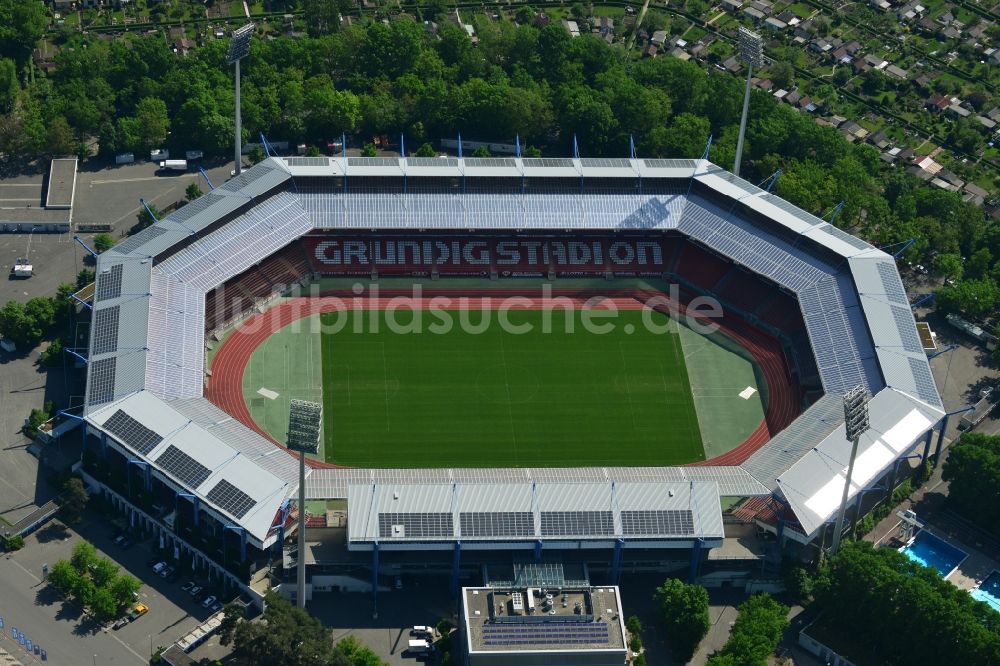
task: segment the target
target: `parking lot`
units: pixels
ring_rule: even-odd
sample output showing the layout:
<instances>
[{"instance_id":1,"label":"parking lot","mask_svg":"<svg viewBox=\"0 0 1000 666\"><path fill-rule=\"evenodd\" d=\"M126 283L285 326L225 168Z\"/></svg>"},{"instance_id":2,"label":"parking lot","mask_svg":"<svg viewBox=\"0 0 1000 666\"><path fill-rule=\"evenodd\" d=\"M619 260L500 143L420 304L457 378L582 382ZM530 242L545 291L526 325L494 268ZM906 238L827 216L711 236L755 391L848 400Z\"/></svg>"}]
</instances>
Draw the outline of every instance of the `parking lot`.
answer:
<instances>
[{"instance_id":1,"label":"parking lot","mask_svg":"<svg viewBox=\"0 0 1000 666\"><path fill-rule=\"evenodd\" d=\"M54 521L26 539L25 548L0 559L0 587L5 591L0 600L0 615L4 620L3 639L0 645L25 663L36 663L18 646L15 651L9 628L15 627L47 650L49 664L127 664L148 663L150 654L161 646L169 646L205 620L211 613L181 588L192 579L187 571L178 571L170 581L155 574L149 565L154 557L152 541L136 543L124 550L113 542L115 533L106 521L89 512L77 531ZM84 537L96 546L100 555L107 556L142 582L138 600L149 607L149 612L117 630L99 624L82 613L75 604L66 602L42 581L42 565L70 558L73 547ZM206 587L204 594L216 590Z\"/></svg>"}]
</instances>

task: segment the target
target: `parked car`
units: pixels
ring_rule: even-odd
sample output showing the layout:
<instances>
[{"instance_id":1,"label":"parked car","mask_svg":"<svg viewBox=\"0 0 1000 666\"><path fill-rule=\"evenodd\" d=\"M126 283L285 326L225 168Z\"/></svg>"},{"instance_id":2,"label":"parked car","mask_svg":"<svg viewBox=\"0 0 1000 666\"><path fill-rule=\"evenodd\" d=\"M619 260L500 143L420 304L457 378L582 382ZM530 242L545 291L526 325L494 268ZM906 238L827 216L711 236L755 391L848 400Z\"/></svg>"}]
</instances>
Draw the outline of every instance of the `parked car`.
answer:
<instances>
[{"instance_id":1,"label":"parked car","mask_svg":"<svg viewBox=\"0 0 1000 666\"><path fill-rule=\"evenodd\" d=\"M217 601L211 607L211 612L215 613L222 609L223 608L223 604L222 603Z\"/></svg>"},{"instance_id":2,"label":"parked car","mask_svg":"<svg viewBox=\"0 0 1000 666\"><path fill-rule=\"evenodd\" d=\"M121 546L123 542L127 541L127 537L123 534L120 534L114 538L113 542L117 545Z\"/></svg>"},{"instance_id":3,"label":"parked car","mask_svg":"<svg viewBox=\"0 0 1000 666\"><path fill-rule=\"evenodd\" d=\"M170 566L166 566L158 572L159 576L165 579L172 574L176 570Z\"/></svg>"},{"instance_id":4,"label":"parked car","mask_svg":"<svg viewBox=\"0 0 1000 666\"><path fill-rule=\"evenodd\" d=\"M202 588L197 587L193 581L188 581L181 586L181 591L189 592L193 595L197 593L191 590L199 590Z\"/></svg>"},{"instance_id":5,"label":"parked car","mask_svg":"<svg viewBox=\"0 0 1000 666\"><path fill-rule=\"evenodd\" d=\"M217 602L217 598L214 596L208 596L202 603L203 608L209 608L213 606Z\"/></svg>"},{"instance_id":6,"label":"parked car","mask_svg":"<svg viewBox=\"0 0 1000 666\"><path fill-rule=\"evenodd\" d=\"M160 561L155 563L152 568L154 573L160 575L164 575L161 573L169 567L165 561Z\"/></svg>"},{"instance_id":7,"label":"parked car","mask_svg":"<svg viewBox=\"0 0 1000 666\"><path fill-rule=\"evenodd\" d=\"M197 595L204 589L201 587L197 585L189 589L189 594L193 597L197 597Z\"/></svg>"}]
</instances>

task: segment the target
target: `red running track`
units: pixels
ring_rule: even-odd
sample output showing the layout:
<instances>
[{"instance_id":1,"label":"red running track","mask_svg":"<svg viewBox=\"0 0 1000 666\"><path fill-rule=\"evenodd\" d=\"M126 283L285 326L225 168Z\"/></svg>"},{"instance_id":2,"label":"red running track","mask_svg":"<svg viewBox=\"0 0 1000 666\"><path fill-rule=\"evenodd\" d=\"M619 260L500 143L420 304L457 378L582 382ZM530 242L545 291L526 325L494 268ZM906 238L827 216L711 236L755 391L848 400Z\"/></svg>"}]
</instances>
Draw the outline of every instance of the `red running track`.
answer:
<instances>
[{"instance_id":1,"label":"red running track","mask_svg":"<svg viewBox=\"0 0 1000 666\"><path fill-rule=\"evenodd\" d=\"M543 305L535 290L504 290L500 296L495 289L475 290L462 289L458 290L440 289L426 292L420 300L407 293L384 292L377 299L355 294L333 292L317 298L293 298L245 320L225 340L213 360L211 377L205 390L205 398L291 455L294 455L259 426L251 416L243 394L244 371L253 353L273 333L298 320L320 313L349 309L392 308L396 296L404 296L410 304L446 309L491 308L494 301L502 301L517 296L520 300L506 303L510 309L537 309ZM738 465L770 439L771 435L790 424L798 414L798 390L790 380L779 345L775 339L737 319L723 316L720 326L723 332L749 351L763 373L769 391L764 420L743 443L724 454L694 465ZM552 289L552 297L570 298L576 307L610 301L619 309L642 309L650 298L665 296L657 291L620 291L588 292ZM306 460L311 467L332 468L340 466L315 460ZM447 304L433 299L442 297L452 299Z\"/></svg>"}]
</instances>

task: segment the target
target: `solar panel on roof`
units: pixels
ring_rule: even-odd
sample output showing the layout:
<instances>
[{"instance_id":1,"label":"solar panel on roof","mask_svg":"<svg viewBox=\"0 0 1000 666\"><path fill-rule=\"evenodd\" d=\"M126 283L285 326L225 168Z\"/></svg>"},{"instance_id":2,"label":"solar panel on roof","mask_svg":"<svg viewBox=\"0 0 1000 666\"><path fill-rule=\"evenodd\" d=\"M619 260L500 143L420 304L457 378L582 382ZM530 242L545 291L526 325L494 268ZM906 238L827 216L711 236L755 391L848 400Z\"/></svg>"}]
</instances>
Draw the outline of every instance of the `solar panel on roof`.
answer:
<instances>
[{"instance_id":1,"label":"solar panel on roof","mask_svg":"<svg viewBox=\"0 0 1000 666\"><path fill-rule=\"evenodd\" d=\"M918 396L922 399L932 404L939 404L940 398L933 378L930 371L928 363L925 359L908 358L907 360L914 378Z\"/></svg>"},{"instance_id":2,"label":"solar panel on roof","mask_svg":"<svg viewBox=\"0 0 1000 666\"><path fill-rule=\"evenodd\" d=\"M521 161L525 167L538 168L551 168L568 167L572 168L574 164L572 159L564 158L525 158Z\"/></svg>"},{"instance_id":3,"label":"solar panel on roof","mask_svg":"<svg viewBox=\"0 0 1000 666\"><path fill-rule=\"evenodd\" d=\"M614 534L612 511L554 511L552 512L541 512L541 532L543 536L576 536L607 535Z\"/></svg>"},{"instance_id":4,"label":"solar panel on roof","mask_svg":"<svg viewBox=\"0 0 1000 666\"><path fill-rule=\"evenodd\" d=\"M162 442L162 437L119 409L105 421L103 428L123 444L140 455L146 455Z\"/></svg>"},{"instance_id":5,"label":"solar panel on roof","mask_svg":"<svg viewBox=\"0 0 1000 666\"><path fill-rule=\"evenodd\" d=\"M409 157L406 162L407 166L426 167L458 167L458 160L454 158L416 157Z\"/></svg>"},{"instance_id":6,"label":"solar panel on roof","mask_svg":"<svg viewBox=\"0 0 1000 666\"><path fill-rule=\"evenodd\" d=\"M156 464L190 489L197 489L211 474L210 470L174 445L169 445L165 451L156 459Z\"/></svg>"},{"instance_id":7,"label":"solar panel on roof","mask_svg":"<svg viewBox=\"0 0 1000 666\"><path fill-rule=\"evenodd\" d=\"M182 207L168 217L167 220L179 223L183 222L193 217L197 214L205 210L220 200L218 196L206 195L191 202Z\"/></svg>"},{"instance_id":8,"label":"solar panel on roof","mask_svg":"<svg viewBox=\"0 0 1000 666\"><path fill-rule=\"evenodd\" d=\"M119 326L119 305L95 311L91 333L92 341L92 352L94 356L116 351Z\"/></svg>"},{"instance_id":9,"label":"solar panel on roof","mask_svg":"<svg viewBox=\"0 0 1000 666\"><path fill-rule=\"evenodd\" d=\"M464 158L464 164L468 167L516 167L516 160L513 158Z\"/></svg>"},{"instance_id":10,"label":"solar panel on roof","mask_svg":"<svg viewBox=\"0 0 1000 666\"><path fill-rule=\"evenodd\" d=\"M908 300L895 266L887 262L878 262L877 269L883 286L884 292L892 301L903 304L908 304Z\"/></svg>"},{"instance_id":11,"label":"solar panel on roof","mask_svg":"<svg viewBox=\"0 0 1000 666\"><path fill-rule=\"evenodd\" d=\"M398 158L382 157L348 157L348 166L363 166L398 167L400 163Z\"/></svg>"},{"instance_id":12,"label":"solar panel on roof","mask_svg":"<svg viewBox=\"0 0 1000 666\"><path fill-rule=\"evenodd\" d=\"M122 264L116 264L109 269L100 271L96 278L95 301L116 298L120 296L122 283L122 274L123 268Z\"/></svg>"},{"instance_id":13,"label":"solar panel on roof","mask_svg":"<svg viewBox=\"0 0 1000 666\"><path fill-rule=\"evenodd\" d=\"M88 384L88 405L94 405L109 402L113 399L115 386L116 357L105 358L90 362L90 380Z\"/></svg>"},{"instance_id":14,"label":"solar panel on roof","mask_svg":"<svg viewBox=\"0 0 1000 666\"><path fill-rule=\"evenodd\" d=\"M329 160L325 157L289 157L284 159L288 166L313 167L324 167L329 165Z\"/></svg>"},{"instance_id":15,"label":"solar panel on roof","mask_svg":"<svg viewBox=\"0 0 1000 666\"><path fill-rule=\"evenodd\" d=\"M534 535L534 524L532 511L526 512L464 512L460 514L460 521L461 533L463 537L522 537Z\"/></svg>"},{"instance_id":16,"label":"solar panel on roof","mask_svg":"<svg viewBox=\"0 0 1000 666\"><path fill-rule=\"evenodd\" d=\"M452 514L448 513L391 512L378 514L379 526L379 537L384 538L392 537L403 538L452 537L454 533Z\"/></svg>"},{"instance_id":17,"label":"solar panel on roof","mask_svg":"<svg viewBox=\"0 0 1000 666\"><path fill-rule=\"evenodd\" d=\"M892 315L902 340L904 349L909 352L916 353L923 353L923 348L916 331L913 317L909 308L891 306Z\"/></svg>"},{"instance_id":18,"label":"solar panel on roof","mask_svg":"<svg viewBox=\"0 0 1000 666\"><path fill-rule=\"evenodd\" d=\"M671 159L646 159L642 161L648 168L693 168L695 165L695 160Z\"/></svg>"},{"instance_id":19,"label":"solar panel on roof","mask_svg":"<svg viewBox=\"0 0 1000 666\"><path fill-rule=\"evenodd\" d=\"M631 169L632 167L630 160L622 158L582 158L581 161L582 166L587 167L614 168Z\"/></svg>"},{"instance_id":20,"label":"solar panel on roof","mask_svg":"<svg viewBox=\"0 0 1000 666\"><path fill-rule=\"evenodd\" d=\"M689 535L694 533L693 515L691 510L630 510L621 512L622 533L626 535L640 536L645 535Z\"/></svg>"},{"instance_id":21,"label":"solar panel on roof","mask_svg":"<svg viewBox=\"0 0 1000 666\"><path fill-rule=\"evenodd\" d=\"M243 172L232 178L219 188L228 191L238 191L262 177L269 174L271 169L259 165ZM185 206L182 210L188 206Z\"/></svg>"},{"instance_id":22,"label":"solar panel on roof","mask_svg":"<svg viewBox=\"0 0 1000 666\"><path fill-rule=\"evenodd\" d=\"M871 248L872 246L860 239L850 234L849 234L834 226L828 224L828 226L819 227L827 233L854 247L855 249L864 250Z\"/></svg>"},{"instance_id":23,"label":"solar panel on roof","mask_svg":"<svg viewBox=\"0 0 1000 666\"><path fill-rule=\"evenodd\" d=\"M242 518L258 502L227 480L221 479L205 496L210 502L237 519Z\"/></svg>"},{"instance_id":24,"label":"solar panel on roof","mask_svg":"<svg viewBox=\"0 0 1000 666\"><path fill-rule=\"evenodd\" d=\"M167 232L165 228L157 226L150 226L135 235L130 237L114 247L114 251L123 254L129 254L141 246Z\"/></svg>"}]
</instances>

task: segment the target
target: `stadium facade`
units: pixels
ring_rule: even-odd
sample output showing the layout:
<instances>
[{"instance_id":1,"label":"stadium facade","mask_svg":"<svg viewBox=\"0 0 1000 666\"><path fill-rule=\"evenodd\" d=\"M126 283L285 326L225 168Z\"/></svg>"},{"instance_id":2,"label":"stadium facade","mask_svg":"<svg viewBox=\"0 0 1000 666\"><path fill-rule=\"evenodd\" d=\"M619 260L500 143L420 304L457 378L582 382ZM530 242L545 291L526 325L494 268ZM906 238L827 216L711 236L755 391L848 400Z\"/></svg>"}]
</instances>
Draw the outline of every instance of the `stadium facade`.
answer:
<instances>
[{"instance_id":1,"label":"stadium facade","mask_svg":"<svg viewBox=\"0 0 1000 666\"><path fill-rule=\"evenodd\" d=\"M663 276L682 281L688 294L711 293L750 327L780 340L802 403L793 420L772 426L768 441L732 464L661 467L434 469L345 469L317 463L307 470L306 498L348 500L348 549L370 552L377 573L380 552L451 551L456 578L464 550L545 552L590 549L604 553L614 580L629 550L678 549L694 563L722 539L720 496L748 498L749 515L784 538L808 544L824 536L839 506L851 446L844 433L841 395L859 383L871 392L871 430L862 437L849 496L854 503L896 473L899 463L922 445L925 458L943 410L893 257L704 160L271 157L99 256L88 366L82 472L88 484L178 552L243 587L246 572L234 563L263 558L293 529L298 478L297 460L258 429L208 400L213 379L205 358L219 331L260 309L286 285L321 275L478 275L514 281L517 276ZM227 300L226 287L243 298Z\"/></svg>"}]
</instances>

